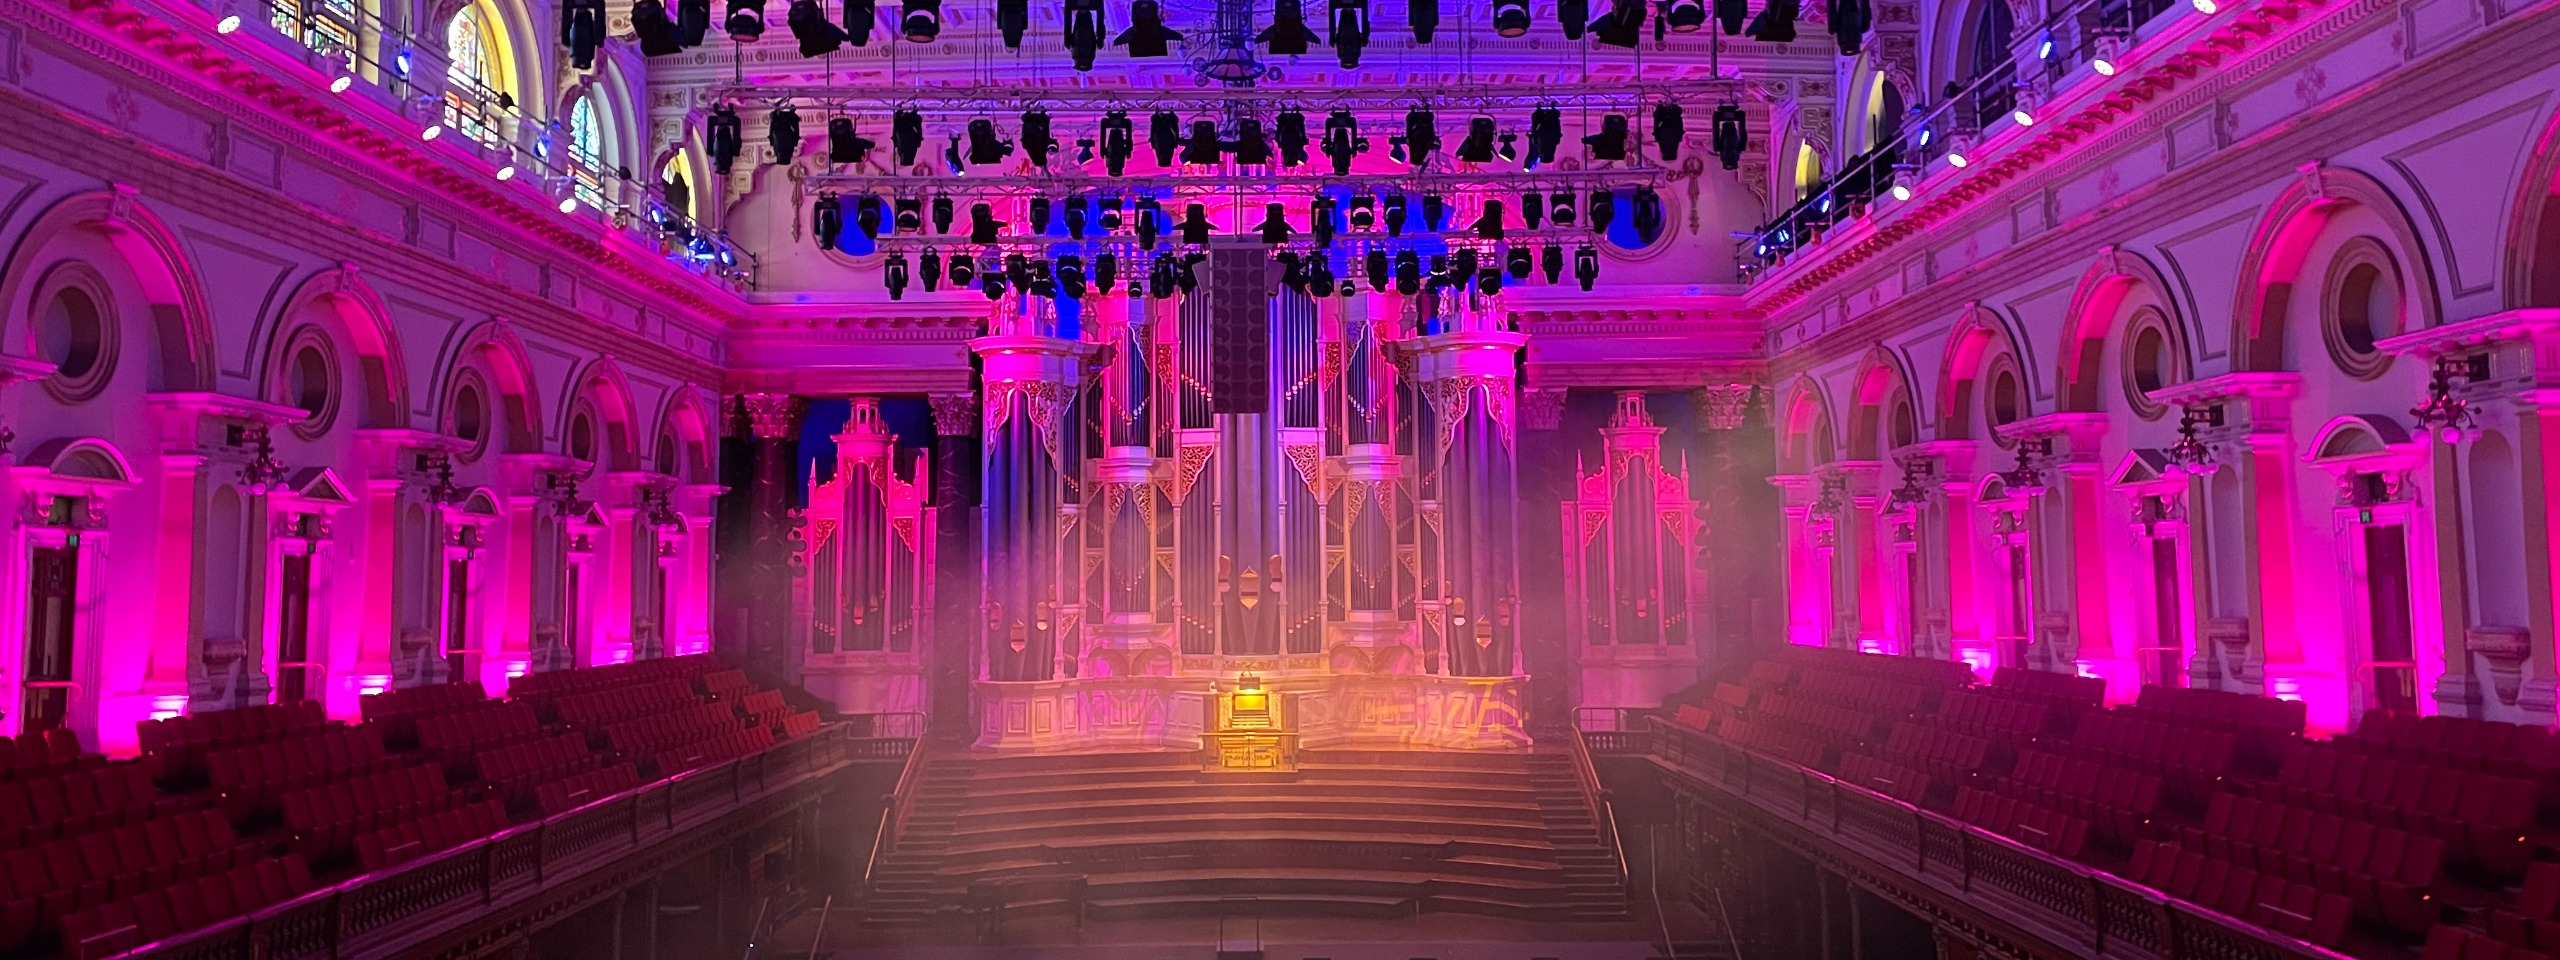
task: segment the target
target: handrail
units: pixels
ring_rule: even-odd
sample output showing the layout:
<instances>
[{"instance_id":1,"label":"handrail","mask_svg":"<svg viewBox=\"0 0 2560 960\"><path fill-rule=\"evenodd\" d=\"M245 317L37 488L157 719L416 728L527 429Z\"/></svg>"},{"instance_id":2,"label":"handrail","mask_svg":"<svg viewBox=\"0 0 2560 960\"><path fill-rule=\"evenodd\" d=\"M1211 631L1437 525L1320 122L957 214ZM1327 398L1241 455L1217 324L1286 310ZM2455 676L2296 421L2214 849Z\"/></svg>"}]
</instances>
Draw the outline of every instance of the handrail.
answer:
<instances>
[{"instance_id":1,"label":"handrail","mask_svg":"<svg viewBox=\"0 0 2560 960\"><path fill-rule=\"evenodd\" d=\"M659 780L388 869L362 874L244 916L128 950L118 960L181 958L188 960L313 960L389 954L574 881L595 870L753 804L812 783L851 761L858 752L845 724L831 724L808 736L784 741L755 753Z\"/></svg>"},{"instance_id":2,"label":"handrail","mask_svg":"<svg viewBox=\"0 0 2560 960\"><path fill-rule=\"evenodd\" d=\"M913 803L914 781L921 767L926 750L925 741L918 739L908 754L882 813L863 873L863 890L868 893L880 860L890 849L898 832L904 825Z\"/></svg>"},{"instance_id":3,"label":"handrail","mask_svg":"<svg viewBox=\"0 0 2560 960\"><path fill-rule=\"evenodd\" d=\"M1577 779L1582 789L1587 809L1599 820L1611 853L1619 870L1622 891L1630 880L1629 869L1612 807L1601 784L1587 746L1580 731L1572 732L1570 750Z\"/></svg>"},{"instance_id":4,"label":"handrail","mask_svg":"<svg viewBox=\"0 0 2560 960\"><path fill-rule=\"evenodd\" d=\"M1687 729L1653 717L1652 757L1671 772L1728 794L1774 818L1872 858L1899 873L1970 903L1992 902L2030 933L2087 955L2146 955L2164 960L2225 960L2236 957L2348 960L2346 955L2168 895L2133 881L2050 855L2003 836L1771 756Z\"/></svg>"}]
</instances>

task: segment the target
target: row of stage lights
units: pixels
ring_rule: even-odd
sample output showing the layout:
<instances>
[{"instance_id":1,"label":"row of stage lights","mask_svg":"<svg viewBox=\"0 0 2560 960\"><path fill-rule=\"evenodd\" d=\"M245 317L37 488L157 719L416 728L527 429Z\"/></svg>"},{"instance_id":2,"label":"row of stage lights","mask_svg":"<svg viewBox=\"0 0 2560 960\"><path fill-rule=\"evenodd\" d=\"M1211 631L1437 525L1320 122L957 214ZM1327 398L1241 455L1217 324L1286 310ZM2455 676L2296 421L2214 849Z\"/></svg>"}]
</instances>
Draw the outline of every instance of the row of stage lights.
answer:
<instances>
[{"instance_id":1,"label":"row of stage lights","mask_svg":"<svg viewBox=\"0 0 2560 960\"><path fill-rule=\"evenodd\" d=\"M1260 117L1244 114L1227 121L1196 118L1187 122L1173 110L1152 111L1144 139L1158 165L1303 167L1320 151L1336 176L1349 176L1355 158L1373 149L1353 110L1334 109L1313 133L1306 112L1292 108L1278 113L1268 131ZM1563 139L1561 109L1551 104L1532 109L1525 134L1503 129L1492 115L1475 115L1454 148L1442 138L1434 110L1419 105L1406 112L1400 132L1389 137L1389 158L1418 170L1443 153L1461 163L1520 163L1524 171L1555 164ZM1036 107L1021 114L1017 138L1004 137L993 120L982 116L967 121L964 133L948 133L941 159L953 174L1004 163L1018 155L1043 172L1068 154L1048 111ZM1087 165L1099 157L1111 177L1123 176L1139 142L1136 123L1127 109L1105 111L1092 135L1074 140L1074 162ZM1602 115L1598 130L1579 139L1590 162L1628 162L1642 159L1629 115L1615 112ZM717 104L706 120L706 148L716 172L727 175L744 149L743 121L732 104ZM1713 112L1710 145L1724 169L1734 170L1749 147L1746 116L1739 104L1725 103ZM927 142L926 120L919 109L905 105L892 113L890 144L898 169L915 167ZM1652 105L1650 131L1655 152L1664 163L1676 161L1688 131L1684 107L1667 99ZM860 135L852 116L827 118L827 160L832 164L865 164L879 144ZM799 110L785 102L768 115L767 141L777 165L787 165L797 156L804 137Z\"/></svg>"},{"instance_id":2,"label":"row of stage lights","mask_svg":"<svg viewBox=\"0 0 2560 960\"><path fill-rule=\"evenodd\" d=\"M1189 246L1204 246L1225 233L1208 218L1205 204L1188 203L1181 221L1169 223L1161 202L1147 195L1126 203L1121 199L1071 196L1056 204L1047 196L1033 196L1024 205L1025 242L1046 243L1062 226L1069 242L1131 236L1141 250L1155 250L1165 238ZM1324 250L1345 232L1371 236L1382 227L1388 239L1402 239L1410 225L1418 236L1436 235L1449 227L1450 203L1438 193L1424 194L1417 204L1404 192L1375 196L1363 193L1340 199L1322 194L1309 201L1305 232L1295 228L1283 203L1266 203L1262 221L1245 228L1262 243L1275 248L1301 241ZM828 192L813 202L814 239L820 250L840 250L850 229L869 241L924 234L927 204L919 197L885 198L865 192L852 199L850 220L846 200ZM1518 209L1523 230L1535 233L1551 222L1557 231L1573 227L1579 197L1567 190L1547 194L1531 191L1522 193ZM1663 230L1663 204L1652 186L1638 186L1627 197L1629 225L1641 243L1650 244ZM1464 225L1471 239L1495 243L1511 236L1503 199L1487 198L1479 204L1476 218ZM991 204L979 201L970 207L966 242L983 246L1009 242ZM1620 197L1615 189L1592 190L1585 208L1591 234L1608 235ZM928 214L936 235L951 236L957 208L950 196L934 197Z\"/></svg>"},{"instance_id":3,"label":"row of stage lights","mask_svg":"<svg viewBox=\"0 0 2560 960\"><path fill-rule=\"evenodd\" d=\"M1755 15L1744 0L1611 0L1595 17L1592 0L1559 0L1557 17L1564 38L1626 48L1638 46L1650 14L1654 39L1701 31L1712 21L1722 34L1775 43L1794 42L1801 0L1765 0ZM1185 35L1166 24L1160 0L1130 0L1126 27L1113 36L1105 0L1062 0L1063 44L1078 71L1090 71L1103 46L1119 46L1135 59L1164 58ZM1271 21L1252 38L1277 56L1303 55L1315 46L1332 46L1343 69L1357 68L1372 35L1372 0L1325 0L1329 39L1309 24L1304 0L1274 0ZM846 46L868 47L878 18L877 0L843 0L840 17L832 17L820 0L790 0L784 20L804 57L823 57ZM631 10L633 28L645 56L667 56L704 43L712 27L711 0L637 0ZM562 38L575 58L589 58L604 38L605 0L567 0L562 9ZM1856 56L1872 19L1871 0L1826 0L1827 26L1843 55ZM943 23L942 0L900 0L896 33L911 43L932 43L940 36ZM766 0L727 0L721 30L736 43L758 42L767 28ZM1490 24L1498 37L1519 38L1535 26L1531 0L1494 0ZM995 0L997 25L1007 49L1020 49L1030 28L1030 0ZM1441 0L1407 0L1407 20L1416 43L1431 44L1441 25Z\"/></svg>"},{"instance_id":4,"label":"row of stage lights","mask_svg":"<svg viewBox=\"0 0 2560 960\"><path fill-rule=\"evenodd\" d=\"M892 300L901 300L912 283L931 294L947 283L952 289L978 288L988 300L1001 300L1010 290L1034 297L1082 301L1089 293L1110 294L1119 282L1119 254L1105 248L1090 259L1071 253L1052 258L990 250L945 256L929 245L912 264L904 253L891 253L883 260L883 283ZM1534 252L1525 245L1480 250L1468 246L1426 256L1410 248L1392 252L1372 245L1359 261L1361 276L1373 292L1406 294L1472 290L1481 297L1499 295L1507 284L1522 284L1541 274L1549 285L1563 282L1567 256L1563 242L1550 239ZM1337 272L1331 251L1276 253L1283 269L1281 283L1292 291L1314 298L1357 295L1359 282L1345 272ZM1126 288L1131 299L1162 299L1195 293L1199 284L1197 267L1207 254L1195 250L1152 255L1145 276L1129 276ZM1583 292L1593 291L1600 272L1597 247L1585 240L1571 253L1573 280Z\"/></svg>"}]
</instances>

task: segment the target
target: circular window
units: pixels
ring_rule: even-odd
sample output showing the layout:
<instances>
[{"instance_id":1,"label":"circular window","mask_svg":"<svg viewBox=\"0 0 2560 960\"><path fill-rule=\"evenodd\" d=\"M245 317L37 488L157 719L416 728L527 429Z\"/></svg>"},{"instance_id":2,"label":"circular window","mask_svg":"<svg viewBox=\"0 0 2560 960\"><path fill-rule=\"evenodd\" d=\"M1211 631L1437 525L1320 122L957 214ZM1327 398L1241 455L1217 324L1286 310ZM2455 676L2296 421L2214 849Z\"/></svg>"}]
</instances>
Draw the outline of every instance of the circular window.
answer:
<instances>
[{"instance_id":1,"label":"circular window","mask_svg":"<svg viewBox=\"0 0 2560 960\"><path fill-rule=\"evenodd\" d=\"M2402 332L2403 301L2398 271L2386 247L2371 237L2356 237L2342 247L2328 274L2323 305L2325 341L2332 358L2343 372L2360 379L2377 378L2388 366L2390 358L2376 347L2379 342Z\"/></svg>"},{"instance_id":2,"label":"circular window","mask_svg":"<svg viewBox=\"0 0 2560 960\"><path fill-rule=\"evenodd\" d=\"M672 433L662 433L656 445L653 460L660 474L679 477L683 474L678 459L678 445Z\"/></svg>"},{"instance_id":3,"label":"circular window","mask_svg":"<svg viewBox=\"0 0 2560 960\"><path fill-rule=\"evenodd\" d=\"M447 432L468 446L461 456L464 461L475 459L484 447L488 432L487 421L488 414L486 397L475 377L463 380L455 387L448 404Z\"/></svg>"},{"instance_id":4,"label":"circular window","mask_svg":"<svg viewBox=\"0 0 2560 960\"><path fill-rule=\"evenodd\" d=\"M47 382L48 389L65 402L80 402L94 397L103 389L113 370L115 355L115 329L103 294L86 282L61 286L44 299L34 318L35 355L57 367Z\"/></svg>"},{"instance_id":5,"label":"circular window","mask_svg":"<svg viewBox=\"0 0 2560 960\"><path fill-rule=\"evenodd\" d=\"M333 353L326 338L311 329L296 335L287 353L276 388L278 402L302 411L306 416L291 426L295 435L312 440L325 434L334 418L337 402L337 372Z\"/></svg>"},{"instance_id":6,"label":"circular window","mask_svg":"<svg viewBox=\"0 0 2560 960\"><path fill-rule=\"evenodd\" d=\"M2178 382L2177 371L2180 365L2164 319L2158 312L2147 309L2135 317L2131 325L2132 332L2123 354L2123 387L2129 409L2144 420L2157 420L2166 413L2166 406L2151 399L2150 394Z\"/></svg>"},{"instance_id":7,"label":"circular window","mask_svg":"<svg viewBox=\"0 0 2560 960\"><path fill-rule=\"evenodd\" d=\"M2019 382L2014 373L2004 369L1995 374L1990 393L1990 420L1993 427L2006 426L2020 419L2023 402Z\"/></svg>"},{"instance_id":8,"label":"circular window","mask_svg":"<svg viewBox=\"0 0 2560 960\"><path fill-rule=\"evenodd\" d=\"M567 441L569 455L575 459L592 463L595 458L595 443L593 419L582 409L574 415L569 426Z\"/></svg>"},{"instance_id":9,"label":"circular window","mask_svg":"<svg viewBox=\"0 0 2560 960\"><path fill-rule=\"evenodd\" d=\"M1918 436L1915 410L1909 403L1896 403L1892 418L1892 443L1895 448L1907 447L1917 442Z\"/></svg>"}]
</instances>

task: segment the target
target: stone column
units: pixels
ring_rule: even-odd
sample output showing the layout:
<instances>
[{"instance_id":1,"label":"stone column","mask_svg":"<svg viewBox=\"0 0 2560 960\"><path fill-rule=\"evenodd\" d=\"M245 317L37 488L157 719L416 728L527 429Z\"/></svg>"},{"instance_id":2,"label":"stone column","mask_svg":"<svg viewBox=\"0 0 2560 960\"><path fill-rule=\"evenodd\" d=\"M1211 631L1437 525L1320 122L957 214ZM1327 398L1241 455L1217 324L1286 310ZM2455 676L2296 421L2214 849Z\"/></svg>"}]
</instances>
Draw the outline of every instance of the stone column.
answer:
<instances>
[{"instance_id":1,"label":"stone column","mask_svg":"<svg viewBox=\"0 0 2560 960\"><path fill-rule=\"evenodd\" d=\"M936 433L933 449L933 507L936 511L935 634L928 655L930 732L938 738L965 739L975 731L969 709L969 684L980 668L973 641L984 618L977 589L980 554L977 545L980 482L979 405L976 393L948 393L928 397Z\"/></svg>"},{"instance_id":2,"label":"stone column","mask_svg":"<svg viewBox=\"0 0 2560 960\"><path fill-rule=\"evenodd\" d=\"M797 439L806 404L788 394L759 393L740 397L737 405L751 439L749 475L744 498L744 557L727 558L739 573L728 581L735 595L723 599L741 629L728 640L732 655L776 676L795 677L802 651L790 650L787 639L792 635L791 578L796 549L797 521L791 509L796 471Z\"/></svg>"},{"instance_id":3,"label":"stone column","mask_svg":"<svg viewBox=\"0 0 2560 960\"><path fill-rule=\"evenodd\" d=\"M1566 550L1567 528L1549 519L1558 516L1575 492L1569 446L1559 433L1569 390L1563 387L1531 387L1521 388L1519 421L1526 453L1521 464L1522 512L1530 519L1521 526L1521 548L1524 557L1563 557ZM1531 642L1524 652L1532 716L1538 720L1537 734L1553 728L1561 735L1572 717L1572 708L1585 702L1580 692L1565 595L1559 578L1532 577L1525 582L1519 618L1525 637L1556 638L1561 642Z\"/></svg>"}]
</instances>

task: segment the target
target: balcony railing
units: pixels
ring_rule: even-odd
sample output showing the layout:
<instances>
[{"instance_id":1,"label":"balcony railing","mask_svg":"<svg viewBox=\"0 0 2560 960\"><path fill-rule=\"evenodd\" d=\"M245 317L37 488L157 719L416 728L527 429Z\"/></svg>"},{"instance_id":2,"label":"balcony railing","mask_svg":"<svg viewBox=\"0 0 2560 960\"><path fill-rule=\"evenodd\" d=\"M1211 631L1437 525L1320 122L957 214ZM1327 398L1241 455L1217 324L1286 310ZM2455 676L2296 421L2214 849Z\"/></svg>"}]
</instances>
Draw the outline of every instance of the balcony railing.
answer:
<instances>
[{"instance_id":1,"label":"balcony railing","mask_svg":"<svg viewBox=\"0 0 2560 960\"><path fill-rule=\"evenodd\" d=\"M1957 901L1991 906L2025 931L2086 956L2196 960L2345 960L2343 955L2166 895L2130 881L2055 857L1929 811L1650 717L1640 730L1631 725L1585 735L1594 754L1646 753L1680 775L1744 800L1770 816L1885 864Z\"/></svg>"},{"instance_id":2,"label":"balcony railing","mask_svg":"<svg viewBox=\"0 0 2560 960\"><path fill-rule=\"evenodd\" d=\"M855 737L852 725L832 724L810 736L783 742L753 755L648 784L391 869L364 874L251 914L132 950L116 960L294 960L389 955L579 880L589 873L765 799L807 784L854 760L902 758L914 741Z\"/></svg>"}]
</instances>

